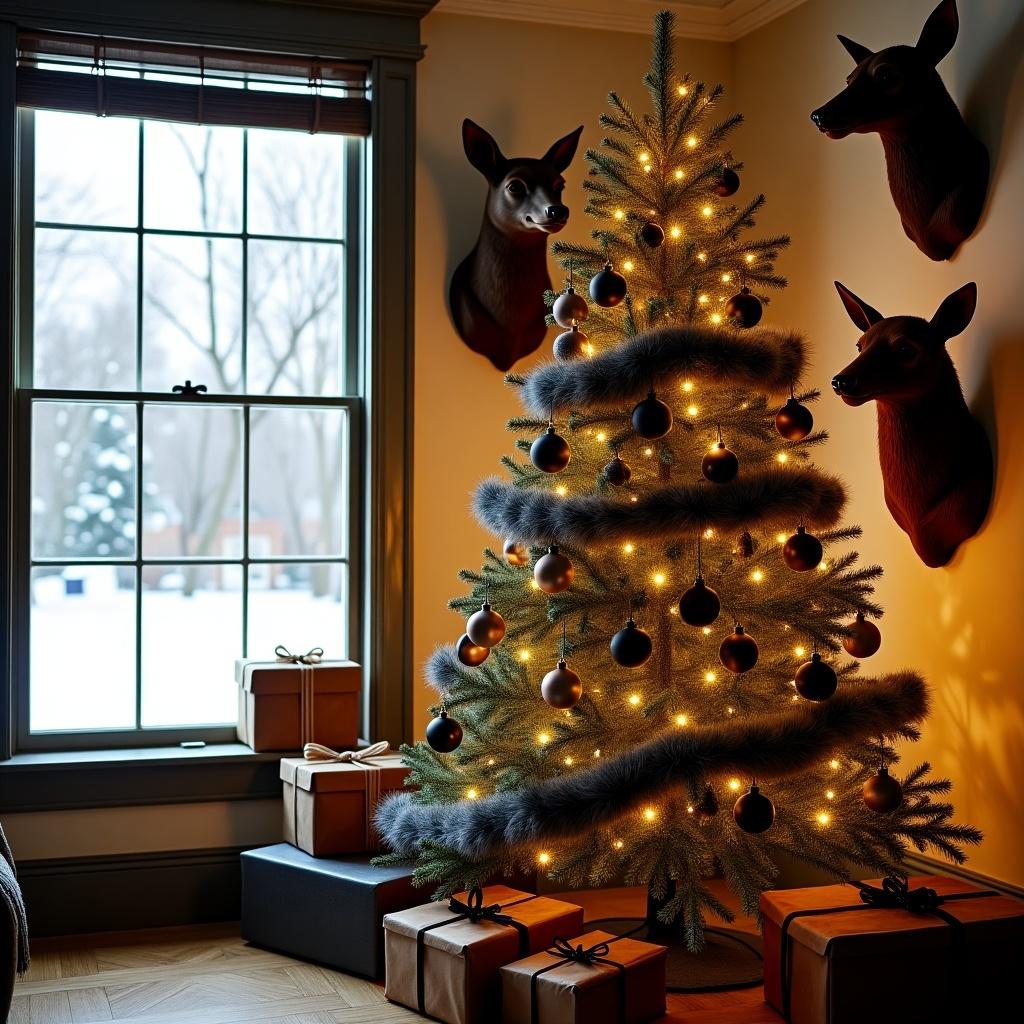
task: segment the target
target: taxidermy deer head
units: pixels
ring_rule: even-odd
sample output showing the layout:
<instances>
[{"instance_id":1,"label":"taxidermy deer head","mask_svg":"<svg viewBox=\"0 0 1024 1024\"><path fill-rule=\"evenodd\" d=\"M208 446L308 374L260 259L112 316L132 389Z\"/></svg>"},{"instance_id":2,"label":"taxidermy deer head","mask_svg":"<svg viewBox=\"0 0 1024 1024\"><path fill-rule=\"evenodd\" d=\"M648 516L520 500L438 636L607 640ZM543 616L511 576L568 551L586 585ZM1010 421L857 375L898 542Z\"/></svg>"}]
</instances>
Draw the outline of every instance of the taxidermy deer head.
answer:
<instances>
[{"instance_id":1,"label":"taxidermy deer head","mask_svg":"<svg viewBox=\"0 0 1024 1024\"><path fill-rule=\"evenodd\" d=\"M895 45L875 52L841 35L837 37L857 64L842 92L810 115L813 122L829 139L841 139L852 133L879 132L886 158L890 190L908 237L932 260L948 260L976 227L982 211L989 178L988 150L970 132L935 68L951 50L958 34L959 22L955 0L942 0L926 21L916 46Z\"/></svg>"},{"instance_id":2,"label":"taxidermy deer head","mask_svg":"<svg viewBox=\"0 0 1024 1024\"><path fill-rule=\"evenodd\" d=\"M561 197L565 182L562 176L575 154L582 127L555 142L541 158L505 158L492 136L468 118L462 128L464 149L471 164L484 176L488 184L483 220L476 245L455 271L450 285L449 301L457 332L471 349L487 357L502 372L538 347L546 334L544 292L552 286L547 267L547 236L563 229L570 214Z\"/></svg>"},{"instance_id":3,"label":"taxidermy deer head","mask_svg":"<svg viewBox=\"0 0 1024 1024\"><path fill-rule=\"evenodd\" d=\"M850 407L874 400L877 408L879 449L886 505L896 522L909 536L917 554L930 568L947 565L961 543L977 533L985 518L991 498L993 470L992 455L988 437L965 403L954 365L944 346L946 341L964 331L975 314L977 286L970 282L946 298L930 321L907 315L886 318L836 281L836 287L852 321L863 333L857 344L860 355L831 380L834 392Z\"/></svg>"}]
</instances>

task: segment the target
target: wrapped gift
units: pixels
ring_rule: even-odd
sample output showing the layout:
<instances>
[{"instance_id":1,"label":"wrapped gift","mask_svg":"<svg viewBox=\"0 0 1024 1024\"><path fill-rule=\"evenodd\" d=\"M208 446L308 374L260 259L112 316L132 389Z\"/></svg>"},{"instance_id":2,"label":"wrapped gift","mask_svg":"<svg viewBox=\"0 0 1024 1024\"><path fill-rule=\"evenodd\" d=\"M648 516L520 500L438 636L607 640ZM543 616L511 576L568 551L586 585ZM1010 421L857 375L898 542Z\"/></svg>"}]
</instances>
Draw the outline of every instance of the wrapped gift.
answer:
<instances>
[{"instance_id":1,"label":"wrapped gift","mask_svg":"<svg viewBox=\"0 0 1024 1024\"><path fill-rule=\"evenodd\" d=\"M382 921L385 915L420 903L424 894L412 885L412 867L388 867L373 865L370 857L314 858L287 843L242 852L241 937L256 945L323 964L339 970L375 978L383 975L384 958Z\"/></svg>"},{"instance_id":2,"label":"wrapped gift","mask_svg":"<svg viewBox=\"0 0 1024 1024\"><path fill-rule=\"evenodd\" d=\"M385 917L386 997L448 1024L492 1024L500 1018L500 967L551 945L557 935L573 935L582 930L583 910L577 906L498 885L453 898L449 903L434 902Z\"/></svg>"},{"instance_id":3,"label":"wrapped gift","mask_svg":"<svg viewBox=\"0 0 1024 1024\"><path fill-rule=\"evenodd\" d=\"M997 1008L1015 1000L1019 952L1024 944L1024 902L948 878L929 875L904 882L900 879L765 892L761 897L764 931L765 999L793 1024L855 1024L882 1017L905 1024L957 1020L997 1020Z\"/></svg>"},{"instance_id":4,"label":"wrapped gift","mask_svg":"<svg viewBox=\"0 0 1024 1024\"><path fill-rule=\"evenodd\" d=\"M303 655L295 655L278 646L275 660L244 659L236 661L235 673L239 688L239 713L238 738L256 751L300 751L305 743L316 741L340 750L355 747L358 738L359 706L362 671L354 662L321 660L318 648Z\"/></svg>"},{"instance_id":5,"label":"wrapped gift","mask_svg":"<svg viewBox=\"0 0 1024 1024\"><path fill-rule=\"evenodd\" d=\"M378 836L373 824L373 815L377 802L384 793L402 788L409 771L398 754L388 754L388 743L383 741L361 750L337 752L319 744L306 744L303 758L282 758L279 774L283 782L284 839L314 857L376 851L379 845Z\"/></svg>"},{"instance_id":6,"label":"wrapped gift","mask_svg":"<svg viewBox=\"0 0 1024 1024\"><path fill-rule=\"evenodd\" d=\"M546 951L501 967L503 1024L644 1024L666 1013L665 983L667 951L665 947L596 931L570 940L558 939Z\"/></svg>"}]
</instances>

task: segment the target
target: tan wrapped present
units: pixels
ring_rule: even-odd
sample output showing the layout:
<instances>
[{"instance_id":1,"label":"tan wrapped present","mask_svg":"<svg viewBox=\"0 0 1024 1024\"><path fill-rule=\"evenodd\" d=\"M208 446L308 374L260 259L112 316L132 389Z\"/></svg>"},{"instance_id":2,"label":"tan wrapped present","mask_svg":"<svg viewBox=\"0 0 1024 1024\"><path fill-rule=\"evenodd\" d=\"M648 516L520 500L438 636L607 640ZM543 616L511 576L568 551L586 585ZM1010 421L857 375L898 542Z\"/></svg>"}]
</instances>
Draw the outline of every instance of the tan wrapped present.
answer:
<instances>
[{"instance_id":1,"label":"tan wrapped present","mask_svg":"<svg viewBox=\"0 0 1024 1024\"><path fill-rule=\"evenodd\" d=\"M280 767L280 776L283 782L284 840L314 857L321 856L374 852L379 848L379 838L373 825L373 814L378 801L385 792L402 789L409 771L398 754L388 754L387 740L358 751L337 752L318 744L306 744L303 758L283 758Z\"/></svg>"},{"instance_id":2,"label":"tan wrapped present","mask_svg":"<svg viewBox=\"0 0 1024 1024\"><path fill-rule=\"evenodd\" d=\"M583 910L577 906L498 885L455 897L448 903L435 902L384 917L386 974L385 995L389 999L448 1024L494 1024L500 1017L500 969L504 965L550 946L557 935L573 935L582 930Z\"/></svg>"},{"instance_id":3,"label":"tan wrapped present","mask_svg":"<svg viewBox=\"0 0 1024 1024\"><path fill-rule=\"evenodd\" d=\"M241 659L235 662L235 674L239 687L239 709L238 738L256 751L298 751L307 743L315 741L340 750L356 747L358 739L359 708L362 674L360 666L352 662L319 660L318 648L304 655L294 655L278 646L276 660Z\"/></svg>"},{"instance_id":4,"label":"tan wrapped present","mask_svg":"<svg viewBox=\"0 0 1024 1024\"><path fill-rule=\"evenodd\" d=\"M597 931L572 939L556 939L551 949L501 967L503 1024L644 1024L666 1013L665 982L667 951L665 947Z\"/></svg>"}]
</instances>

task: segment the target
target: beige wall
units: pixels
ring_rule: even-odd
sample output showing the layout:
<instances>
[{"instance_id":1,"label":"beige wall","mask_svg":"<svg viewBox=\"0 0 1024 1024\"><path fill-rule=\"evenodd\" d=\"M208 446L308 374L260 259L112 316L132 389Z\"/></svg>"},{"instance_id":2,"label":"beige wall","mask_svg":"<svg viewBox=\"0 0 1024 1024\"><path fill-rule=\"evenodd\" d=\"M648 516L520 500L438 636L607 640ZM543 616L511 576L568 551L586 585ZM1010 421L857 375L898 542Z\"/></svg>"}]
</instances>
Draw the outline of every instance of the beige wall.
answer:
<instances>
[{"instance_id":1,"label":"beige wall","mask_svg":"<svg viewBox=\"0 0 1024 1024\"><path fill-rule=\"evenodd\" d=\"M819 460L845 477L851 492L850 519L863 525L862 555L887 567L878 593L886 608L883 647L870 669L917 668L931 683L935 706L921 742L907 752L907 758L926 758L952 779L959 817L985 829L986 841L971 857L969 867L1008 881L1024 883L1020 817L1024 754L1024 682L1020 647L1024 530L1024 299L1024 232L1024 7L1019 0L974 0L960 3L961 39L940 68L948 87L991 152L994 171L988 207L981 228L950 263L933 264L905 238L887 188L878 136L854 136L834 143L818 135L807 115L841 88L852 61L834 38L838 31L874 49L896 42L913 42L934 0L813 0L739 42L733 49L737 103L748 119L743 149L749 178L770 197L763 228L791 232L794 245L782 263L792 285L770 310L769 321L799 326L815 344L811 383L827 391L814 413L834 438ZM984 530L945 569L931 570L920 563L884 508L876 450L874 408L848 409L828 391L829 378L852 358L858 333L847 318L831 285L839 279L884 313L930 315L944 295L971 279L979 283L979 309L970 330L949 344L968 399L994 438L998 469L994 506Z\"/></svg>"},{"instance_id":2,"label":"beige wall","mask_svg":"<svg viewBox=\"0 0 1024 1024\"><path fill-rule=\"evenodd\" d=\"M639 104L646 96L641 82L649 60L650 40L645 36L438 14L425 18L422 34L428 49L418 77L418 159L417 182L414 554L414 593L415 725L421 731L433 693L421 684L421 666L436 644L455 641L460 631L460 618L445 607L450 598L465 591L457 570L480 565L482 548L501 542L481 529L468 513L470 493L483 477L501 472L500 457L513 449L504 421L522 410L491 363L465 347L454 331L447 309L447 286L452 270L472 247L479 229L485 193L484 179L467 163L461 147L460 122L468 115L495 135L505 154L540 156L553 141L582 123L585 127L578 155L567 173L566 201L573 212L562 238L586 239L592 224L583 213L584 148L600 143L599 116L606 108L606 93L612 88ZM730 46L681 40L681 65L698 78L730 85ZM527 370L537 359L549 356L553 330L537 354L517 364L516 370Z\"/></svg>"}]
</instances>

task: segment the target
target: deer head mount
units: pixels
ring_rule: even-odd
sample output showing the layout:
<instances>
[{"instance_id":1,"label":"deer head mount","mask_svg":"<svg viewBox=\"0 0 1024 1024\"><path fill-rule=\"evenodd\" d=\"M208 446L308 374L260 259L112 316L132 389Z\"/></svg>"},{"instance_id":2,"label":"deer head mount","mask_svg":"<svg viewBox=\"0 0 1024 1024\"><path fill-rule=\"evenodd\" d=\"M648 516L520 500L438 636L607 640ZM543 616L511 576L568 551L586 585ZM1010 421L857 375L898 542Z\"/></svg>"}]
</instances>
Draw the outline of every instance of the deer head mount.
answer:
<instances>
[{"instance_id":1,"label":"deer head mount","mask_svg":"<svg viewBox=\"0 0 1024 1024\"><path fill-rule=\"evenodd\" d=\"M486 356L502 372L538 347L546 334L544 292L552 287L547 267L547 236L563 229L570 214L561 197L565 182L562 176L575 154L583 126L555 142L541 158L505 158L494 139L481 127L466 118L462 128L464 149L471 164L486 178L488 190L480 233L475 246L454 272L449 289L450 308L458 334L472 350Z\"/></svg>"},{"instance_id":2,"label":"deer head mount","mask_svg":"<svg viewBox=\"0 0 1024 1024\"><path fill-rule=\"evenodd\" d=\"M886 158L889 187L907 235L931 260L947 260L973 232L981 215L989 181L989 159L986 147L971 134L935 67L951 50L958 34L959 22L955 0L942 0L927 20L916 45L894 45L876 52L843 36L837 36L856 63L844 90L810 115L813 122L829 139L841 139L852 133L879 133Z\"/></svg>"},{"instance_id":3,"label":"deer head mount","mask_svg":"<svg viewBox=\"0 0 1024 1024\"><path fill-rule=\"evenodd\" d=\"M979 531L990 505L993 479L993 460L988 436L966 406L954 365L945 348L946 341L964 331L973 317L977 299L977 285L969 283L947 297L930 321L911 316L885 317L836 281L836 287L852 321L863 333L857 344L860 355L832 379L833 390L849 406L859 406L872 399L877 403L878 443L886 504L895 521L909 536L917 554L930 568L946 565L963 542Z\"/></svg>"}]
</instances>

